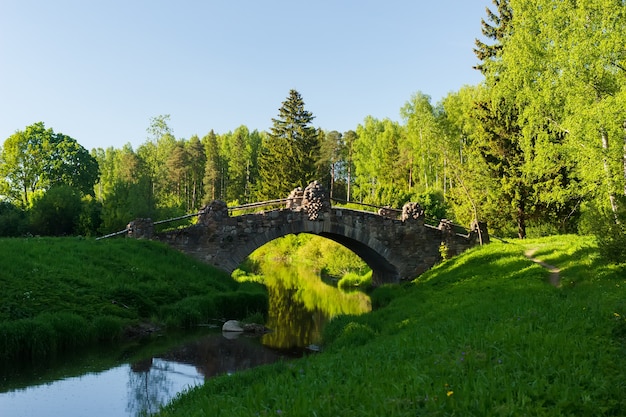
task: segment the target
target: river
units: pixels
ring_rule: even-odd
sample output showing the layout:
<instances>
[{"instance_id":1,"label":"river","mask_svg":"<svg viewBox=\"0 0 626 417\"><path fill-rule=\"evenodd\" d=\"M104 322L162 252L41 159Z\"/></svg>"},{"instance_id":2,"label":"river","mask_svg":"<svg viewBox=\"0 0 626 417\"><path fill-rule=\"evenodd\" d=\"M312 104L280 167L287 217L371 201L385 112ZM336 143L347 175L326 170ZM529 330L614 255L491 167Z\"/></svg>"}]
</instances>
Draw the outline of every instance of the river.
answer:
<instances>
[{"instance_id":1,"label":"river","mask_svg":"<svg viewBox=\"0 0 626 417\"><path fill-rule=\"evenodd\" d=\"M302 356L309 345L318 343L324 325L331 316L343 313L358 314L369 311L369 299L363 294L345 294L333 287L320 283L319 277L314 285L291 285L278 279L268 286L270 298L270 308L267 326L274 330L262 337L228 334L208 327L183 334L162 334L111 349L88 352L77 357L66 357L47 364L4 366L0 371L0 417L27 417L60 416L66 417L101 416L113 417L134 416L153 413L179 393L212 377L282 360L289 360Z\"/></svg>"}]
</instances>

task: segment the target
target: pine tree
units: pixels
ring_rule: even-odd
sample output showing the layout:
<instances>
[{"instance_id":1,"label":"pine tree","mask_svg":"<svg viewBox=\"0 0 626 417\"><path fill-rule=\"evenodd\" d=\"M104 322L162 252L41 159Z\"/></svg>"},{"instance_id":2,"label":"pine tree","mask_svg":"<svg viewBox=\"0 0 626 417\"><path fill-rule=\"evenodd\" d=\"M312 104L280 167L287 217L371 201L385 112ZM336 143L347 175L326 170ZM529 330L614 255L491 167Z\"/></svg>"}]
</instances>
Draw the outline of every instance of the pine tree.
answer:
<instances>
[{"instance_id":1,"label":"pine tree","mask_svg":"<svg viewBox=\"0 0 626 417\"><path fill-rule=\"evenodd\" d=\"M494 41L490 46L476 38L474 52L477 58L483 62L473 67L486 75L488 62L492 61L497 58L502 50L503 45L502 42L511 31L512 11L508 0L492 0L498 11L494 12L490 9L486 7L487 20L481 19L482 32L485 37Z\"/></svg>"},{"instance_id":2,"label":"pine tree","mask_svg":"<svg viewBox=\"0 0 626 417\"><path fill-rule=\"evenodd\" d=\"M203 203L206 204L216 199L221 198L220 177L220 161L219 150L217 142L217 137L212 129L202 140L205 150L206 161L203 182L205 188L204 191L204 199Z\"/></svg>"},{"instance_id":3,"label":"pine tree","mask_svg":"<svg viewBox=\"0 0 626 417\"><path fill-rule=\"evenodd\" d=\"M263 142L258 164L260 178L259 199L285 198L296 187L304 187L316 178L317 168L316 163L319 158L320 147L318 130L310 125L314 117L311 112L305 110L301 95L293 88L279 110L279 117L273 120L273 125L270 132Z\"/></svg>"}]
</instances>

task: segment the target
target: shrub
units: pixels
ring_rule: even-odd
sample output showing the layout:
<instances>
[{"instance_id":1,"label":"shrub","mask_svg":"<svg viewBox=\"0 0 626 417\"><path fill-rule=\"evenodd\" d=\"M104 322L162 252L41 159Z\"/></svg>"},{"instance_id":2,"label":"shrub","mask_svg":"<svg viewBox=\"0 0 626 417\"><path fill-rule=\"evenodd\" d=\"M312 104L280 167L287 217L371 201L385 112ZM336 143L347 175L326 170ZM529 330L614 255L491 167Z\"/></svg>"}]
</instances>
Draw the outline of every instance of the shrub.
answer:
<instances>
[{"instance_id":1,"label":"shrub","mask_svg":"<svg viewBox=\"0 0 626 417\"><path fill-rule=\"evenodd\" d=\"M357 322L351 321L341 331L338 338L331 344L331 349L352 348L366 344L375 337L376 333L372 328L367 325Z\"/></svg>"},{"instance_id":2,"label":"shrub","mask_svg":"<svg viewBox=\"0 0 626 417\"><path fill-rule=\"evenodd\" d=\"M8 202L0 202L0 236L15 237L26 234L28 230L28 224L26 214L25 212L12 204Z\"/></svg>"},{"instance_id":3,"label":"shrub","mask_svg":"<svg viewBox=\"0 0 626 417\"><path fill-rule=\"evenodd\" d=\"M347 289L357 287L367 289L371 286L372 276L372 270L362 275L355 272L349 272L344 275L339 281L337 285L342 289Z\"/></svg>"},{"instance_id":4,"label":"shrub","mask_svg":"<svg viewBox=\"0 0 626 417\"><path fill-rule=\"evenodd\" d=\"M77 224L82 208L81 196L78 190L68 186L60 185L51 188L33 201L33 205L30 211L30 220L32 233L42 235L53 236L74 235Z\"/></svg>"},{"instance_id":5,"label":"shrub","mask_svg":"<svg viewBox=\"0 0 626 417\"><path fill-rule=\"evenodd\" d=\"M395 284L386 284L376 288L370 295L371 304L373 309L379 309L385 307L390 304L392 300L398 297L403 291L403 287Z\"/></svg>"}]
</instances>

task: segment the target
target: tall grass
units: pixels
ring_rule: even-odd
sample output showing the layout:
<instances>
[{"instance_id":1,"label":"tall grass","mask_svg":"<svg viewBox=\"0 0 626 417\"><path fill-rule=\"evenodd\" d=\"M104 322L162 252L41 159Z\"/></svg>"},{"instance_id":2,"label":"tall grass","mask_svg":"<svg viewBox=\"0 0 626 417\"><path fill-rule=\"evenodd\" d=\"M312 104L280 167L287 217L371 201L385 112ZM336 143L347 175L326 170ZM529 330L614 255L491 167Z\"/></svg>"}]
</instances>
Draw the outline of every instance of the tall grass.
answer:
<instances>
[{"instance_id":1,"label":"tall grass","mask_svg":"<svg viewBox=\"0 0 626 417\"><path fill-rule=\"evenodd\" d=\"M495 243L471 250L438 266L411 283L401 286L380 288L372 293L372 303L379 308L366 315L338 317L325 328L325 352L295 362L281 363L215 379L181 396L161 412L160 416L220 416L280 415L293 416L612 416L622 415L626 405L626 378L622 375L626 365L626 275L623 267L608 267L598 262L597 247L592 239L573 236L564 236L511 244ZM549 272L523 255L529 244L537 251L535 256L560 268L562 285L556 288L549 284Z\"/></svg>"},{"instance_id":2,"label":"tall grass","mask_svg":"<svg viewBox=\"0 0 626 417\"><path fill-rule=\"evenodd\" d=\"M240 284L227 275L156 242L130 239L117 239L100 241L74 238L28 238L24 239L0 239L0 349L0 360L15 359L38 359L97 343L116 341L125 335L124 331L141 322L150 322L158 326L190 327L213 318L239 318L257 311L267 312L267 293L260 285Z\"/></svg>"}]
</instances>

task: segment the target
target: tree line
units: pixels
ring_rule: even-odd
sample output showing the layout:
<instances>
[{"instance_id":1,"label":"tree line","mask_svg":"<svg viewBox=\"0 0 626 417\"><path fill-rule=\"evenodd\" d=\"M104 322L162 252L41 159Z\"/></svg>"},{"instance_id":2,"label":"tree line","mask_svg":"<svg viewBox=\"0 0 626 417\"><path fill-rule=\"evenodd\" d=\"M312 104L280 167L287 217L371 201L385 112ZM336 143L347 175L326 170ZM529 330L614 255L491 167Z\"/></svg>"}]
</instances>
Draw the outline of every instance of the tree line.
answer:
<instances>
[{"instance_id":1,"label":"tree line","mask_svg":"<svg viewBox=\"0 0 626 417\"><path fill-rule=\"evenodd\" d=\"M462 224L485 220L495 235L524 237L554 233L597 233L614 247L624 240L624 207L626 203L626 5L619 0L494 0L481 23L484 37L476 42L477 70L485 77L479 85L461 87L434 104L427 95L417 91L400 109L401 122L369 116L353 130L342 132L314 127L314 115L306 109L300 93L291 89L269 132L250 131L245 125L223 135L210 130L204 137L176 138L168 125L169 116L163 115L151 119L146 142L138 147L94 149L87 155L73 139L45 129L41 122L11 136L3 145L0 163L0 193L4 200L0 216L16 216L22 211L35 214L49 193L76 193L82 207L71 233L95 234L118 230L135 217L164 218L195 211L214 198L234 204L286 197L292 189L316 179L324 182L334 198L397 207L408 201L419 201L433 217L446 217ZM75 162L88 174L68 172Z\"/></svg>"}]
</instances>

